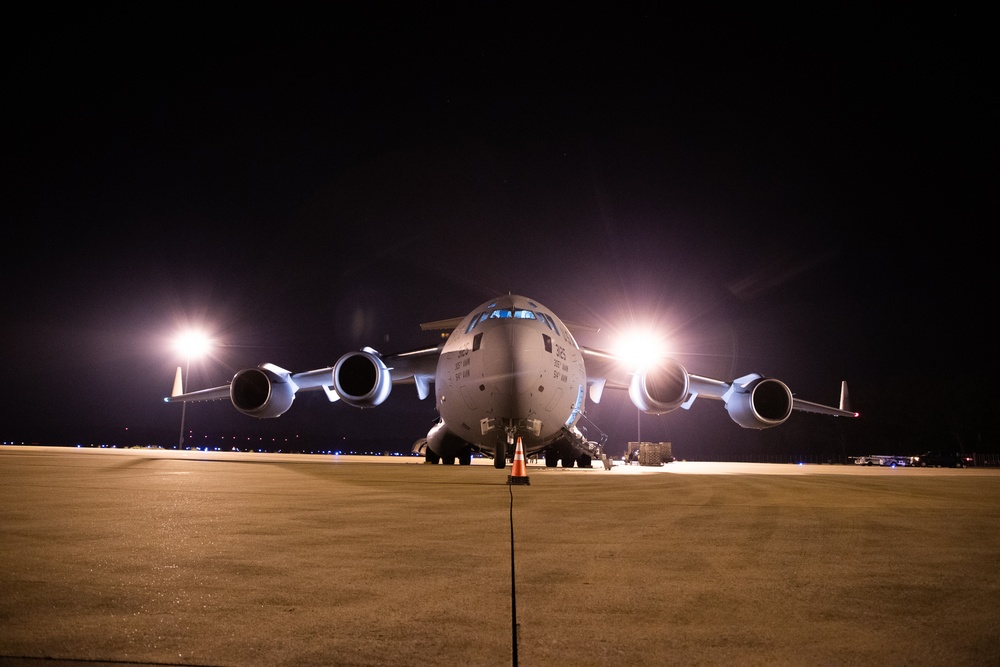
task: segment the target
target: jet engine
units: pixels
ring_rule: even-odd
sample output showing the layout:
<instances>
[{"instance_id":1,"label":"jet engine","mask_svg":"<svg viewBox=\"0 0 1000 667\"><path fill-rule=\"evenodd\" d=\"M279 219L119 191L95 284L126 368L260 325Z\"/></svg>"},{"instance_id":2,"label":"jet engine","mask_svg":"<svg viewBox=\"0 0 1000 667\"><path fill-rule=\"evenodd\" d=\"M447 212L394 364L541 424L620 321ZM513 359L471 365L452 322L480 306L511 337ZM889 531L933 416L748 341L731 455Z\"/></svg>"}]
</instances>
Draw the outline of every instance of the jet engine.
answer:
<instances>
[{"instance_id":1,"label":"jet engine","mask_svg":"<svg viewBox=\"0 0 1000 667\"><path fill-rule=\"evenodd\" d=\"M640 371L633 375L629 388L629 395L633 403L641 410L649 414L665 414L674 410L684 402L689 392L689 377L685 368L679 363L670 359L664 359L654 366Z\"/></svg>"},{"instance_id":2,"label":"jet engine","mask_svg":"<svg viewBox=\"0 0 1000 667\"><path fill-rule=\"evenodd\" d=\"M733 421L745 428L762 429L778 426L787 420L792 411L793 399L790 389L782 382L776 379L759 377L744 385L733 384L732 392L726 403L726 409Z\"/></svg>"},{"instance_id":3,"label":"jet engine","mask_svg":"<svg viewBox=\"0 0 1000 667\"><path fill-rule=\"evenodd\" d=\"M261 418L275 418L286 412L293 402L297 387L290 379L287 371L271 364L264 364L259 367L242 370L235 375L230 385L230 398L235 408L245 415Z\"/></svg>"},{"instance_id":4,"label":"jet engine","mask_svg":"<svg viewBox=\"0 0 1000 667\"><path fill-rule=\"evenodd\" d=\"M378 354L369 347L362 350L345 354L337 361L333 371L333 381L336 392L345 403L354 407L367 408L378 406L387 398L391 390L391 373Z\"/></svg>"}]
</instances>

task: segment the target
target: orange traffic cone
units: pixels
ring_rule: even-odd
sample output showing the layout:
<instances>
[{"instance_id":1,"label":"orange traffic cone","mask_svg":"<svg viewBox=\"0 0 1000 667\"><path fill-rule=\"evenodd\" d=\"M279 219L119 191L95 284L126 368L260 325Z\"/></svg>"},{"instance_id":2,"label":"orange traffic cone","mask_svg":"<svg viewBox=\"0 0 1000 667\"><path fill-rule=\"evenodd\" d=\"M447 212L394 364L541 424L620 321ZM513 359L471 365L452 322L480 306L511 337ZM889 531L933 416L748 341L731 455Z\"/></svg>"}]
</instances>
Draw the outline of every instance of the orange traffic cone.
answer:
<instances>
[{"instance_id":1,"label":"orange traffic cone","mask_svg":"<svg viewBox=\"0 0 1000 667\"><path fill-rule=\"evenodd\" d=\"M530 479L527 474L522 443L520 436L517 440L512 469L512 474L508 476L508 484L530 485Z\"/></svg>"}]
</instances>

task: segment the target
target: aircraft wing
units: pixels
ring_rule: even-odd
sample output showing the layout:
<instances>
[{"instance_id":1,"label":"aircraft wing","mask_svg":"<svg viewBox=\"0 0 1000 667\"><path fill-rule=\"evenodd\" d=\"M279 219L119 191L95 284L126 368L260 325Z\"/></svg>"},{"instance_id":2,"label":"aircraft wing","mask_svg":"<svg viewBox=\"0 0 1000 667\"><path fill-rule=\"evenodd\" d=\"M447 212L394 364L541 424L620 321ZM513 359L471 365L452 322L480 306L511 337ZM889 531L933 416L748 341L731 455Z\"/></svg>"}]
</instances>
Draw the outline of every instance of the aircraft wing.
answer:
<instances>
[{"instance_id":1,"label":"aircraft wing","mask_svg":"<svg viewBox=\"0 0 1000 667\"><path fill-rule=\"evenodd\" d=\"M275 418L287 410L298 391L323 390L331 402L343 399L350 404L362 407L378 405L386 398L393 384L415 384L420 398L426 398L434 379L440 346L382 356L370 347L344 354L335 365L296 373L269 363L239 371L227 385L189 392L182 392L181 368L178 368L172 392L164 401L171 403L230 399L238 410L252 416Z\"/></svg>"},{"instance_id":2,"label":"aircraft wing","mask_svg":"<svg viewBox=\"0 0 1000 667\"><path fill-rule=\"evenodd\" d=\"M285 381L294 384L296 390L313 390L332 384L332 377L333 367L329 367L297 373L292 373L280 367L270 363L262 365L255 370L271 372L279 376L285 377ZM165 402L172 403L220 400L232 398L232 382L221 386L189 392L182 392L178 389L181 385L181 370L179 367L172 394L164 399Z\"/></svg>"},{"instance_id":3,"label":"aircraft wing","mask_svg":"<svg viewBox=\"0 0 1000 667\"><path fill-rule=\"evenodd\" d=\"M431 348L426 348L387 356L384 359L390 370L391 378L394 383L415 384L421 399L425 398L429 391L428 386L434 379L441 350L441 345Z\"/></svg>"},{"instance_id":4,"label":"aircraft wing","mask_svg":"<svg viewBox=\"0 0 1000 667\"><path fill-rule=\"evenodd\" d=\"M625 366L622 360L614 355L591 348L581 347L585 366L590 397L593 402L599 403L604 390L607 386L616 389L628 389L634 371Z\"/></svg>"},{"instance_id":5,"label":"aircraft wing","mask_svg":"<svg viewBox=\"0 0 1000 667\"><path fill-rule=\"evenodd\" d=\"M750 387L754 386L761 381L776 383L781 381L764 378L758 374L754 373L729 382L722 381L696 375L690 374L691 402L698 396L720 399L728 403L733 394L741 394ZM841 398L839 407L829 406L792 397L791 409L801 411L833 416L858 417L858 413L851 410L848 404L847 383L842 380L841 387Z\"/></svg>"},{"instance_id":6,"label":"aircraft wing","mask_svg":"<svg viewBox=\"0 0 1000 667\"><path fill-rule=\"evenodd\" d=\"M848 390L846 381L842 381L840 401L839 408L828 406L799 399L794 399L793 409L808 412L837 416L859 417L858 413L851 410Z\"/></svg>"},{"instance_id":7,"label":"aircraft wing","mask_svg":"<svg viewBox=\"0 0 1000 667\"><path fill-rule=\"evenodd\" d=\"M760 429L776 426L784 422L793 410L836 416L855 417L860 416L849 408L846 382L842 382L840 407L829 406L796 398L782 381L752 373L728 382L690 373L678 361L666 358L649 367L640 369L628 368L620 358L606 352L582 347L591 401L599 402L605 388L628 390L630 398L639 409L651 414L665 414L678 408L689 409L695 400L700 397L723 401L731 418L743 427Z\"/></svg>"}]
</instances>

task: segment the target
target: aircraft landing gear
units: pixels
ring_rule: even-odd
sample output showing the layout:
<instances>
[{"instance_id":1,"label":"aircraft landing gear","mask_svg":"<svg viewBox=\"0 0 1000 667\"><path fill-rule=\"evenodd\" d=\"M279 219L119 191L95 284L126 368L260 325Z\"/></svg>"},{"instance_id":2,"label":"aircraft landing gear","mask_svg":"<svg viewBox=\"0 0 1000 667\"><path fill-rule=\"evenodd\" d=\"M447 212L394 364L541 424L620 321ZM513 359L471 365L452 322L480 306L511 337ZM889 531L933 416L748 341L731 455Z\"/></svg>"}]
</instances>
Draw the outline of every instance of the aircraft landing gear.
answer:
<instances>
[{"instance_id":1,"label":"aircraft landing gear","mask_svg":"<svg viewBox=\"0 0 1000 667\"><path fill-rule=\"evenodd\" d=\"M494 458L494 467L497 469L502 469L506 467L506 459L507 443L501 440L501 441L497 443Z\"/></svg>"}]
</instances>

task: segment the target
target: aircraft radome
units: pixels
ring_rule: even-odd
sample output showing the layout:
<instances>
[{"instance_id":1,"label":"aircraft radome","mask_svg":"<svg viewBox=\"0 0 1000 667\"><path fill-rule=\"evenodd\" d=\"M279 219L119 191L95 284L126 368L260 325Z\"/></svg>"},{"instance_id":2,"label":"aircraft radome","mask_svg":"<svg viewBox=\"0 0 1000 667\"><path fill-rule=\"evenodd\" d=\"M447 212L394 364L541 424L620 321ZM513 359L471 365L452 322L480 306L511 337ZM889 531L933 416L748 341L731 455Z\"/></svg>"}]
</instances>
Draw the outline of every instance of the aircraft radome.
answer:
<instances>
[{"instance_id":1,"label":"aircraft radome","mask_svg":"<svg viewBox=\"0 0 1000 667\"><path fill-rule=\"evenodd\" d=\"M464 317L421 324L424 330L451 330L451 334L436 347L383 356L369 347L342 355L334 366L294 373L269 363L238 371L227 385L183 394L179 380L166 403L228 399L238 411L256 418L275 418L289 410L298 391L323 390L330 401L341 401L356 408L372 408L385 402L394 384L414 384L421 400L433 393L439 420L414 447L429 463L470 464L474 451L493 458L495 467L502 469L513 456L516 440L521 439L525 456L542 455L547 466L588 467L597 456L610 468L600 442L588 440L577 424L584 414L586 397L598 404L605 389L625 390L638 409L649 414L663 414L690 407L698 397L723 401L730 418L744 428L762 429L780 426L796 410L836 416L857 417L846 405L846 383L842 383L840 407L832 407L797 399L784 382L752 373L728 382L692 374L676 360L665 358L644 369L626 368L617 356L578 345L569 327L545 306L524 296L508 295L489 300Z\"/></svg>"}]
</instances>

